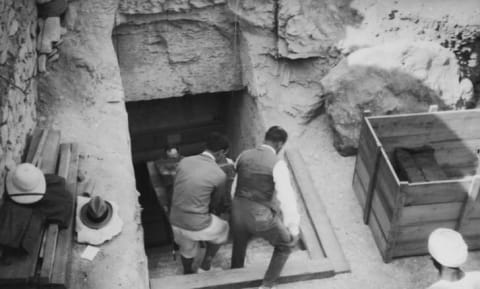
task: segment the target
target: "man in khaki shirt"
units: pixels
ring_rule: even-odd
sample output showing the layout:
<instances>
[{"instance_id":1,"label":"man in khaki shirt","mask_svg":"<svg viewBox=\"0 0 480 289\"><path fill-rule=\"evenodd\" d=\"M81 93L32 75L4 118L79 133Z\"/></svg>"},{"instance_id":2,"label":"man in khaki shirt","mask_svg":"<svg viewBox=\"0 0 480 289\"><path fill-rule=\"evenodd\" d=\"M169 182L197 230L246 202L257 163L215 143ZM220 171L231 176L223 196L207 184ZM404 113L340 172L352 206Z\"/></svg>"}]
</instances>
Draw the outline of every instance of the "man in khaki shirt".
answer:
<instances>
[{"instance_id":1,"label":"man in khaki shirt","mask_svg":"<svg viewBox=\"0 0 480 289\"><path fill-rule=\"evenodd\" d=\"M227 139L222 135L214 133L207 138L205 151L198 155L183 158L178 165L174 185L170 215L170 220L175 241L179 246L179 250L185 275L196 272L192 267L193 261L198 252L199 241L207 241L207 246L205 256L199 270L206 271L210 269L212 260L216 254L221 244L227 241L229 230L229 224L216 215L219 206L225 195L227 178L225 174L215 161L225 154L229 146Z\"/></svg>"}]
</instances>

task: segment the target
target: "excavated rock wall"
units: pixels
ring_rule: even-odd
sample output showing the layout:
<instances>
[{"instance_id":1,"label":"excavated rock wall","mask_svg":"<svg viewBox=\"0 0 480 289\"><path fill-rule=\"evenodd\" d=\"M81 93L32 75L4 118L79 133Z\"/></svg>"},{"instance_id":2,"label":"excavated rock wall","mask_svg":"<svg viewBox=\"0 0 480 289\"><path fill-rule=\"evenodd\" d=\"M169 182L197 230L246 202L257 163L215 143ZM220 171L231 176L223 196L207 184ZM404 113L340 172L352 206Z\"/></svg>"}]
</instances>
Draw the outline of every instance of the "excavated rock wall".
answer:
<instances>
[{"instance_id":1,"label":"excavated rock wall","mask_svg":"<svg viewBox=\"0 0 480 289\"><path fill-rule=\"evenodd\" d=\"M121 70L122 79L128 101L134 101L182 96L188 94L196 94L236 90L241 89L241 69L236 47L237 43L234 20L228 15L224 1L172 1L132 1L126 0L121 2L117 24L114 35L115 45Z\"/></svg>"},{"instance_id":2,"label":"excavated rock wall","mask_svg":"<svg viewBox=\"0 0 480 289\"><path fill-rule=\"evenodd\" d=\"M344 58L360 48L371 47L400 40L408 44L423 41L433 42L431 47L442 45L445 49L437 48L438 54L416 52L407 54L416 56L415 62L422 66L421 71L413 71L419 67L403 67L402 58L380 48L377 64L399 58L399 65L384 70L386 75L394 75L399 68L405 74L404 81L394 83L386 80L385 87L393 87L393 98L425 96L425 91L429 92L430 100L425 100L424 107L431 103L447 103L450 108L456 101L460 72L471 77L478 95L478 61L474 53L478 48L478 34L480 22L478 1L470 0L464 1L444 0L433 3L429 1L362 0L348 1L285 1L281 0L243 1L230 0L228 4L241 26L241 55L244 85L256 100L261 114L268 115L265 120L282 120L284 116L300 123L316 98L324 102L324 95L332 91L321 80ZM356 147L356 137L360 119L354 114L345 113L343 118L330 117L335 135L352 141L347 147ZM369 109L368 104L357 106L357 95L345 95L345 107L341 107L339 111L352 109ZM391 111L391 104L399 101L374 101L369 104L386 105L375 112L409 112L409 107ZM342 91L348 93L359 91L368 79L361 78L350 81L348 89ZM330 83L340 80L345 74L335 73L328 76ZM364 95L367 99L374 99L379 95L377 91L372 90ZM341 131L337 129L347 122L350 129ZM336 143L337 149L342 150L342 141ZM347 154L356 151L348 149ZM454 83L445 87L444 83Z\"/></svg>"},{"instance_id":3,"label":"excavated rock wall","mask_svg":"<svg viewBox=\"0 0 480 289\"><path fill-rule=\"evenodd\" d=\"M36 115L37 83L35 79L36 73L36 16L37 12L35 2L30 0L5 0L0 3L0 154L1 158L0 165L0 201L4 188L3 181L7 166L11 168L15 163L19 163L25 147L27 136L35 125Z\"/></svg>"}]
</instances>

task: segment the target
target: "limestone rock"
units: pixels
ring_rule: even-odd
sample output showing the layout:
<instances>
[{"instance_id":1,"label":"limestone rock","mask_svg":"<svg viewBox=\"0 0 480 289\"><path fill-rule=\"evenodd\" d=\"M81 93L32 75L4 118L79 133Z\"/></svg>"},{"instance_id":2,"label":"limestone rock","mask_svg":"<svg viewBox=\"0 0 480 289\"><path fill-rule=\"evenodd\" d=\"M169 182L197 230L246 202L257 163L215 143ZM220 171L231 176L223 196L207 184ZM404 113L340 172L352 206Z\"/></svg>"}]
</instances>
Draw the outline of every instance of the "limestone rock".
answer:
<instances>
[{"instance_id":1,"label":"limestone rock","mask_svg":"<svg viewBox=\"0 0 480 289\"><path fill-rule=\"evenodd\" d=\"M225 4L212 9L203 10L196 13L184 13L170 17L168 21L158 20L146 21L143 15L127 17L127 22L117 27L114 35L126 98L133 101L180 96L187 94L197 94L211 92L238 90L242 88L241 70L239 58L236 52L238 42L235 38L234 25L225 13Z\"/></svg>"},{"instance_id":2,"label":"limestone rock","mask_svg":"<svg viewBox=\"0 0 480 289\"><path fill-rule=\"evenodd\" d=\"M120 0L119 12L125 14L151 14L171 12L177 13L181 12L185 12L189 11L193 9L201 9L207 7L216 5L225 4L227 0Z\"/></svg>"},{"instance_id":3,"label":"limestone rock","mask_svg":"<svg viewBox=\"0 0 480 289\"><path fill-rule=\"evenodd\" d=\"M331 47L335 46L337 41L343 38L346 25L355 25L361 22L362 18L355 9L350 7L351 0L330 0L326 1L308 0L279 0L278 15L278 51L280 56L293 59L313 57L326 57Z\"/></svg>"},{"instance_id":4,"label":"limestone rock","mask_svg":"<svg viewBox=\"0 0 480 289\"><path fill-rule=\"evenodd\" d=\"M326 111L329 116L335 135L335 146L342 155L349 155L355 153L357 148L363 110L370 110L373 115L380 115L419 112L426 112L430 104L437 104L443 109L454 106L458 97L458 66L452 53L437 44L421 42L417 43L392 43L358 50L350 55L321 80L325 89Z\"/></svg>"}]
</instances>

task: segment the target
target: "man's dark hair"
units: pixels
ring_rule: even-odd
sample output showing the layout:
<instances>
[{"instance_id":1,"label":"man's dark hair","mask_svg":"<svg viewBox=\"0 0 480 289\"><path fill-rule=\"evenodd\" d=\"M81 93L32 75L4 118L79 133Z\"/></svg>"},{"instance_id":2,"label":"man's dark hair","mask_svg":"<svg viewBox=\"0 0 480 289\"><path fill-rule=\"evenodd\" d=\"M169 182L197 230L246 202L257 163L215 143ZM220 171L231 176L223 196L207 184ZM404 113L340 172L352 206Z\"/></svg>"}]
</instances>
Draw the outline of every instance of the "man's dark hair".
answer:
<instances>
[{"instance_id":1,"label":"man's dark hair","mask_svg":"<svg viewBox=\"0 0 480 289\"><path fill-rule=\"evenodd\" d=\"M273 126L269 128L265 135L265 140L275 142L279 142L286 143L288 136L287 132L282 128L279 126Z\"/></svg>"},{"instance_id":2,"label":"man's dark hair","mask_svg":"<svg viewBox=\"0 0 480 289\"><path fill-rule=\"evenodd\" d=\"M223 135L219 133L215 132L208 134L206 141L206 147L209 151L216 152L222 150L228 150L229 148L229 142L227 138Z\"/></svg>"}]
</instances>

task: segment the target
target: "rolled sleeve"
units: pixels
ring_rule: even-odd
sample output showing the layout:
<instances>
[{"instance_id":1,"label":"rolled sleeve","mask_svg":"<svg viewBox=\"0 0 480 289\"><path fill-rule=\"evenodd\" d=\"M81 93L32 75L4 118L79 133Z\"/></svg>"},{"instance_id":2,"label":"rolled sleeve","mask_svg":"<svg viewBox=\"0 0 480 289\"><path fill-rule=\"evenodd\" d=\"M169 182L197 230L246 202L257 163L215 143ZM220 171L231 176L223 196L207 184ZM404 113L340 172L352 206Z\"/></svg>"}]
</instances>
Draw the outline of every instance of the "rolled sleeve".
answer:
<instances>
[{"instance_id":1,"label":"rolled sleeve","mask_svg":"<svg viewBox=\"0 0 480 289\"><path fill-rule=\"evenodd\" d=\"M290 174L287 165L284 160L280 160L274 167L273 172L273 176L275 184L275 189L277 193L277 198L280 204L280 209L283 215L283 221L285 225L292 235L299 235L300 216L297 205L296 194L292 186L290 179Z\"/></svg>"}]
</instances>

